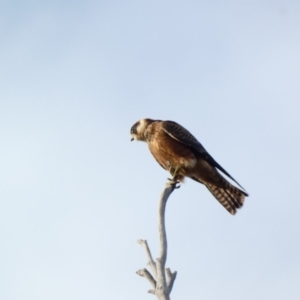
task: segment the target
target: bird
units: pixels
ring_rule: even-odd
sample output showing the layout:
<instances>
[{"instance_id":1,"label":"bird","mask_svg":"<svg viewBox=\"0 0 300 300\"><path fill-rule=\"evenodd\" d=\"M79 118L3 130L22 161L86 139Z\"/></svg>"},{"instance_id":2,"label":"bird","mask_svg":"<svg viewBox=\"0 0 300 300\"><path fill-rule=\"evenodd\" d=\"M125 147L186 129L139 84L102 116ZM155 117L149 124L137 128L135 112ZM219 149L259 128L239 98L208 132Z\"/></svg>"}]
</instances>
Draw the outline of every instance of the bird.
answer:
<instances>
[{"instance_id":1,"label":"bird","mask_svg":"<svg viewBox=\"0 0 300 300\"><path fill-rule=\"evenodd\" d=\"M238 209L242 207L244 203L245 197L249 196L243 187L219 164L214 159L206 150L202 145L189 131L179 124L173 121L154 120L149 118L138 120L130 129L131 140L142 141L147 143L150 151L161 167L170 172L176 182L182 182L186 176L204 185L219 202L230 214L235 215ZM239 187L232 184L222 175L222 173L235 182Z\"/></svg>"}]
</instances>

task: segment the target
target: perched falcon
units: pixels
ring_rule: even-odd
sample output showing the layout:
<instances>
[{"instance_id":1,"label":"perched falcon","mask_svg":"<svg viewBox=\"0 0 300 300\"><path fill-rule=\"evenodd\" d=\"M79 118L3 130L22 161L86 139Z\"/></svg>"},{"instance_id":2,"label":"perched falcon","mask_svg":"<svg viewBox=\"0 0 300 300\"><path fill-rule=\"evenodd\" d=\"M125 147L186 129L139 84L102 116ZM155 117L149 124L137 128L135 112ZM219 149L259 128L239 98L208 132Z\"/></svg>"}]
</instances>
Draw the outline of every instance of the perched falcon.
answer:
<instances>
[{"instance_id":1,"label":"perched falcon","mask_svg":"<svg viewBox=\"0 0 300 300\"><path fill-rule=\"evenodd\" d=\"M245 197L249 195L244 191L234 186L225 179L218 171L220 171L226 175L236 183L243 189L239 183L224 169L219 165L205 149L199 141L187 130L175 122L171 121L166 121L147 119L141 119L131 127L131 140L143 141L147 142L150 151L159 164L173 175L176 173L177 180L183 181L184 177L188 177L200 183L204 184L217 200L234 216L237 210L242 207Z\"/></svg>"}]
</instances>

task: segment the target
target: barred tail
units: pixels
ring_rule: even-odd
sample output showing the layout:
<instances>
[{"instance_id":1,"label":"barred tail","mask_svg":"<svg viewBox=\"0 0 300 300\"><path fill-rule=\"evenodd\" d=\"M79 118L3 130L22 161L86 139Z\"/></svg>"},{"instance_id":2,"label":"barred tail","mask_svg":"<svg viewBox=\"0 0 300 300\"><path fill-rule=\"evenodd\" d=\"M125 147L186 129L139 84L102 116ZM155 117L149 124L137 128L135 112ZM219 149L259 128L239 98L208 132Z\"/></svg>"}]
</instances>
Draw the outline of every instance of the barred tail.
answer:
<instances>
[{"instance_id":1,"label":"barred tail","mask_svg":"<svg viewBox=\"0 0 300 300\"><path fill-rule=\"evenodd\" d=\"M236 213L237 209L240 209L243 205L245 199L246 198L244 197L249 195L243 191L232 185L223 178L222 179L222 183L220 186L216 186L212 184L208 183L205 184L208 189L213 195L224 207L227 211L233 215Z\"/></svg>"}]
</instances>

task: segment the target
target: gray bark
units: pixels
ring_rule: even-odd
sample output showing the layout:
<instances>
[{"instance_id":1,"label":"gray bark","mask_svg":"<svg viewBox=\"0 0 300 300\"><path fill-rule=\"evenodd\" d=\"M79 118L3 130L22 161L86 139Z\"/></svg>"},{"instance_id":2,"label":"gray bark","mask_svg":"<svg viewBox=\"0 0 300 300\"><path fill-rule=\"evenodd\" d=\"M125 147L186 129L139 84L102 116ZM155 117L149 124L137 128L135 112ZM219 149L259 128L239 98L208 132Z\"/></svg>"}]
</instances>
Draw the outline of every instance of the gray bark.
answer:
<instances>
[{"instance_id":1,"label":"gray bark","mask_svg":"<svg viewBox=\"0 0 300 300\"><path fill-rule=\"evenodd\" d=\"M176 187L178 188L176 180L174 179L167 183L159 201L158 218L158 226L160 246L160 253L158 258L154 261L151 254L148 244L146 240L138 240L138 242L144 249L146 253L148 261L152 274L146 269L141 269L137 271L137 274L147 279L150 283L152 287L148 292L156 295L157 299L162 300L170 300L170 296L177 273L178 272L172 272L169 268L165 269L165 267L167 256L167 240L165 224L165 214L166 204L169 197Z\"/></svg>"}]
</instances>

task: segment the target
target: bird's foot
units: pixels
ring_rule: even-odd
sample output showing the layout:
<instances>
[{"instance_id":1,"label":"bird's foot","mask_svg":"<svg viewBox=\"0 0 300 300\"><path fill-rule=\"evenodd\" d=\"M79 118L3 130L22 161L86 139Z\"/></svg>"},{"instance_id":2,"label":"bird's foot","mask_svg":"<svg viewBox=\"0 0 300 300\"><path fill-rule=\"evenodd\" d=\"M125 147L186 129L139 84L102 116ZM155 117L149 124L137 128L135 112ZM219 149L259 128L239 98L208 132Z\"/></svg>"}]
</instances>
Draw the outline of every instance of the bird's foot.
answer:
<instances>
[{"instance_id":1,"label":"bird's foot","mask_svg":"<svg viewBox=\"0 0 300 300\"><path fill-rule=\"evenodd\" d=\"M174 167L169 163L171 162L167 162L169 169L169 171L172 176L171 180L169 177L168 180L169 180L171 185L173 185L173 187L177 189L180 188L180 181L178 180L179 176L179 174L180 166L178 165L175 167Z\"/></svg>"},{"instance_id":2,"label":"bird's foot","mask_svg":"<svg viewBox=\"0 0 300 300\"><path fill-rule=\"evenodd\" d=\"M176 165L175 168L168 160L167 163L168 169L173 178L177 177L179 174L180 169L181 167L180 165Z\"/></svg>"},{"instance_id":3,"label":"bird's foot","mask_svg":"<svg viewBox=\"0 0 300 300\"><path fill-rule=\"evenodd\" d=\"M181 188L180 187L180 181L179 181L177 176L176 176L172 178L167 178L170 182L170 183L174 188L175 189Z\"/></svg>"}]
</instances>

